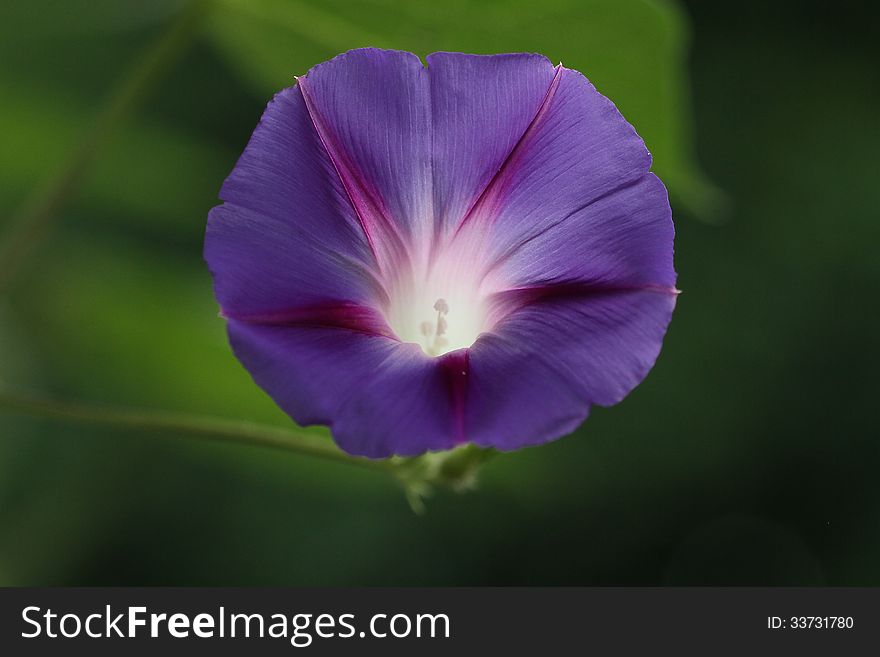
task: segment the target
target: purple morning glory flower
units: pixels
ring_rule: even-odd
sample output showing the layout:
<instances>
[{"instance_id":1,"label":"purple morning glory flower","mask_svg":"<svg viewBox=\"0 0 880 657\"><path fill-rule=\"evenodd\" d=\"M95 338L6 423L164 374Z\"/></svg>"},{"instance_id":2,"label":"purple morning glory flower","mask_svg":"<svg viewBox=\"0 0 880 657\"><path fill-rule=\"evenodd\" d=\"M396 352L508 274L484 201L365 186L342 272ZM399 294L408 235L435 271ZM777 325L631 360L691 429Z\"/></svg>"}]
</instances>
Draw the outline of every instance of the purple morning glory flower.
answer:
<instances>
[{"instance_id":1,"label":"purple morning glory flower","mask_svg":"<svg viewBox=\"0 0 880 657\"><path fill-rule=\"evenodd\" d=\"M665 187L649 170L652 160L641 139L613 105L580 74L532 53L483 56L436 52L423 63L409 52L362 49L348 52L317 66L274 98L220 194L224 203L210 212L205 251L234 352L262 388L299 424L328 424L339 446L351 454L382 457L448 449L464 442L506 450L546 442L572 431L585 419L592 404L616 404L645 377L657 357L676 299L671 212Z\"/></svg>"}]
</instances>

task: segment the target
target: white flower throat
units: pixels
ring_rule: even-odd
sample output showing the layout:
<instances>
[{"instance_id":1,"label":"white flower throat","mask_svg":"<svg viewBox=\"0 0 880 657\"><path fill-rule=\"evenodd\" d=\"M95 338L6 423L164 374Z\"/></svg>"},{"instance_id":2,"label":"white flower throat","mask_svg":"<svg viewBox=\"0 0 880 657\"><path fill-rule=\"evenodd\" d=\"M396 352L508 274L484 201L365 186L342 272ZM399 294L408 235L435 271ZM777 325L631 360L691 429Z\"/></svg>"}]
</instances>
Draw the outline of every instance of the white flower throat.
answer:
<instances>
[{"instance_id":1,"label":"white flower throat","mask_svg":"<svg viewBox=\"0 0 880 657\"><path fill-rule=\"evenodd\" d=\"M391 294L390 305L386 317L390 327L401 340L418 344L428 356L437 356L471 346L481 333L489 329L484 296L481 292L481 282L480 269L474 261L466 262L461 259L444 258L434 264L430 272L398 282Z\"/></svg>"}]
</instances>

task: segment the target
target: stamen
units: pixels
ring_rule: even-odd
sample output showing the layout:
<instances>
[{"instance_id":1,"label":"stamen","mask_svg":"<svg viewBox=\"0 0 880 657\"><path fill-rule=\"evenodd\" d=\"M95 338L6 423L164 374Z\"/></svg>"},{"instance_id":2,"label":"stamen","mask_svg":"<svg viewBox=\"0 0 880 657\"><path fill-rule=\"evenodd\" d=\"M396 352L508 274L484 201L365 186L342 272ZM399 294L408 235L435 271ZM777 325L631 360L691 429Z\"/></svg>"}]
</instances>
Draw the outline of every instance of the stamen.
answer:
<instances>
[{"instance_id":1,"label":"stamen","mask_svg":"<svg viewBox=\"0 0 880 657\"><path fill-rule=\"evenodd\" d=\"M437 311L437 315L435 337L433 344L427 351L432 355L439 355L449 343L443 336L447 333L448 328L448 324L445 317L449 312L449 306L445 299L440 298L433 304L433 309Z\"/></svg>"}]
</instances>

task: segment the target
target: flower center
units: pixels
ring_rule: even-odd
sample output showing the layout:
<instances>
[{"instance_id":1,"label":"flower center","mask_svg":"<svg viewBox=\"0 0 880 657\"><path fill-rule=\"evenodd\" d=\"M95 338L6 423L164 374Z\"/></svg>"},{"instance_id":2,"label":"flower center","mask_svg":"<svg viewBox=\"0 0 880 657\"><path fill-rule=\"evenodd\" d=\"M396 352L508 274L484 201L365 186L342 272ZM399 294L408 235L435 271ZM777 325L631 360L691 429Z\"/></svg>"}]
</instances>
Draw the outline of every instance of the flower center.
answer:
<instances>
[{"instance_id":1,"label":"flower center","mask_svg":"<svg viewBox=\"0 0 880 657\"><path fill-rule=\"evenodd\" d=\"M471 266L459 262L459 266L452 266L448 261L435 264L431 273L401 282L393 292L386 318L390 327L402 341L418 343L428 356L439 356L451 351L471 346L481 333L489 329L484 299L480 291L480 283Z\"/></svg>"}]
</instances>

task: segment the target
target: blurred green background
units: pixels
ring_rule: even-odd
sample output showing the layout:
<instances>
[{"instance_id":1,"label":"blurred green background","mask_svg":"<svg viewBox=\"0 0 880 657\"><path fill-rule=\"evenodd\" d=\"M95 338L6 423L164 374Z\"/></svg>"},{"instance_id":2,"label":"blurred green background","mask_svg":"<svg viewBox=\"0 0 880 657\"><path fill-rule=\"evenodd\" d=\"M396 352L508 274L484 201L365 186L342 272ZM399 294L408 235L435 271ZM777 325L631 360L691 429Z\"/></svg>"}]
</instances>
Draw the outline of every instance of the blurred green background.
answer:
<instances>
[{"instance_id":1,"label":"blurred green background","mask_svg":"<svg viewBox=\"0 0 880 657\"><path fill-rule=\"evenodd\" d=\"M313 65L353 46L376 45L416 51L539 51L588 75L644 136L672 196L677 228L676 261L682 294L660 359L645 383L616 408L599 409L576 434L549 445L500 456L486 465L475 493L440 492L417 517L388 478L352 467L285 453L78 426L0 413L0 584L590 584L594 585L809 584L880 584L880 452L877 411L880 202L877 155L880 150L880 55L868 4L809 2L666 2L594 0L398 2L391 0L217 0L183 29L166 71L99 146L91 168L0 295L0 380L69 398L204 413L284 425L289 421L250 380L227 346L201 253L205 216L272 93ZM0 241L16 210L57 173L143 58L191 10L183 0L4 0L0 15Z\"/></svg>"}]
</instances>

